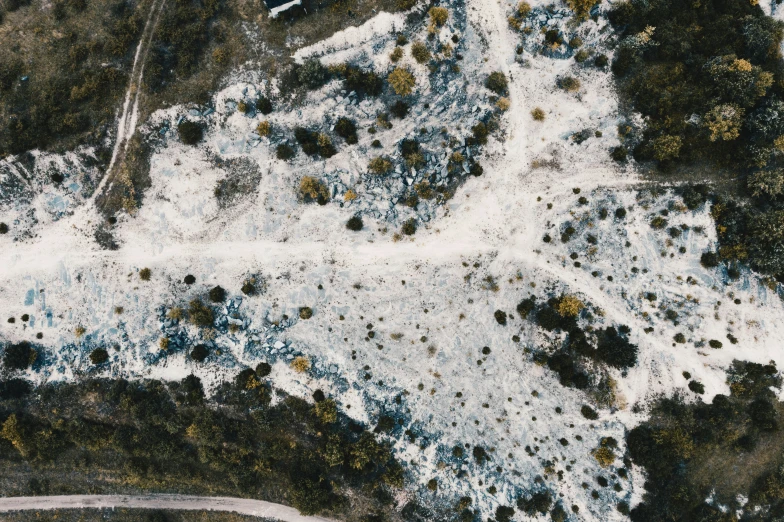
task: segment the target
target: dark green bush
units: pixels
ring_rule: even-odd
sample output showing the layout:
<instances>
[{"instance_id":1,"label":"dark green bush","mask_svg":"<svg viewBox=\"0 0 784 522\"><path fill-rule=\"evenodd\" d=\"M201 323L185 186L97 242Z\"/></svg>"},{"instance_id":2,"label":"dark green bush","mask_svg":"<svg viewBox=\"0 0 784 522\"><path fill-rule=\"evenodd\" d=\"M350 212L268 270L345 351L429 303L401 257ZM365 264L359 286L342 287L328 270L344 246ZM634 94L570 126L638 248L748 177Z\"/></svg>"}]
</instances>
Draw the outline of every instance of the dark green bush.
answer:
<instances>
[{"instance_id":1,"label":"dark green bush","mask_svg":"<svg viewBox=\"0 0 784 522\"><path fill-rule=\"evenodd\" d=\"M485 82L485 86L490 90L494 92L499 95L503 95L507 93L508 89L508 81L505 74L499 71L491 73L488 77Z\"/></svg>"},{"instance_id":2,"label":"dark green bush","mask_svg":"<svg viewBox=\"0 0 784 522\"><path fill-rule=\"evenodd\" d=\"M294 158L296 154L294 148L287 144L283 143L278 145L276 149L276 157L281 160L288 161Z\"/></svg>"},{"instance_id":3,"label":"dark green bush","mask_svg":"<svg viewBox=\"0 0 784 522\"><path fill-rule=\"evenodd\" d=\"M517 501L517 505L520 510L533 517L537 512L543 515L549 511L552 504L552 494L548 491L541 491L533 493L529 498L520 497Z\"/></svg>"},{"instance_id":4,"label":"dark green bush","mask_svg":"<svg viewBox=\"0 0 784 522\"><path fill-rule=\"evenodd\" d=\"M623 369L636 365L638 348L633 344L624 336L619 334L617 330L611 326L597 333L598 341L596 354L599 359L616 368Z\"/></svg>"},{"instance_id":5,"label":"dark green bush","mask_svg":"<svg viewBox=\"0 0 784 522\"><path fill-rule=\"evenodd\" d=\"M355 124L352 120L342 117L337 120L335 127L335 132L340 136L345 139L348 144L355 144L358 142L357 129Z\"/></svg>"},{"instance_id":6,"label":"dark green bush","mask_svg":"<svg viewBox=\"0 0 784 522\"><path fill-rule=\"evenodd\" d=\"M504 327L507 323L507 313L501 310L497 310L494 312L494 316L496 320L499 325L504 325Z\"/></svg>"},{"instance_id":7,"label":"dark green bush","mask_svg":"<svg viewBox=\"0 0 784 522\"><path fill-rule=\"evenodd\" d=\"M209 351L206 345L202 344L197 344L193 349L190 354L191 358L195 361L199 362L203 362L209 355Z\"/></svg>"},{"instance_id":8,"label":"dark green bush","mask_svg":"<svg viewBox=\"0 0 784 522\"><path fill-rule=\"evenodd\" d=\"M309 59L297 69L297 77L301 85L310 90L316 89L324 85L329 80L329 72L326 67L324 67L318 59Z\"/></svg>"},{"instance_id":9,"label":"dark green bush","mask_svg":"<svg viewBox=\"0 0 784 522\"><path fill-rule=\"evenodd\" d=\"M184 120L178 124L178 131L181 141L188 145L194 145L201 141L203 136L203 132L202 128L198 123L187 120Z\"/></svg>"},{"instance_id":10,"label":"dark green bush","mask_svg":"<svg viewBox=\"0 0 784 522\"><path fill-rule=\"evenodd\" d=\"M5 478L22 477L28 482L30 465L35 465L37 480L51 484L52 491L62 491L86 485L122 485L132 482L141 490L191 491L195 488L217 495L278 501L282 498L307 515L329 510L332 516L352 515L357 503L369 511L385 512L384 504L377 498L391 495L388 489L402 486L401 466L393 459L391 451L362 426L352 422L336 409L334 422L323 424L306 402L278 391L279 402L270 403L269 384L261 384L249 368L231 382L219 384L211 398L206 398L201 380L191 374L179 382L109 380L101 379L42 385L35 393L7 394L8 382L0 384L0 409L3 413L0 434L0 460Z\"/></svg>"},{"instance_id":11,"label":"dark green bush","mask_svg":"<svg viewBox=\"0 0 784 522\"><path fill-rule=\"evenodd\" d=\"M395 118L401 119L405 118L409 112L409 108L408 104L401 100L397 100L390 108L390 111Z\"/></svg>"},{"instance_id":12,"label":"dark green bush","mask_svg":"<svg viewBox=\"0 0 784 522\"><path fill-rule=\"evenodd\" d=\"M773 80L780 72L777 55L784 31L784 24L769 19L756 3L742 0L709 1L694 5L663 0L616 3L608 16L622 37L612 69L621 80L621 92L647 119L642 143L634 153L642 159L655 159L659 161L690 161L704 159L732 167L761 166L768 162L773 150L773 139L782 133L771 128L779 124L779 106L784 90ZM703 117L702 126L690 125L686 121L693 114ZM689 30L699 23L701 37Z\"/></svg>"},{"instance_id":13,"label":"dark green bush","mask_svg":"<svg viewBox=\"0 0 784 522\"><path fill-rule=\"evenodd\" d=\"M599 418L598 414L594 409L587 405L583 405L581 408L581 413L586 419L591 420L596 420Z\"/></svg>"},{"instance_id":14,"label":"dark green bush","mask_svg":"<svg viewBox=\"0 0 784 522\"><path fill-rule=\"evenodd\" d=\"M272 368L270 364L265 362L262 362L257 365L255 372L258 377L263 378L269 376L271 373Z\"/></svg>"},{"instance_id":15,"label":"dark green bush","mask_svg":"<svg viewBox=\"0 0 784 522\"><path fill-rule=\"evenodd\" d=\"M707 268L714 268L718 266L720 259L717 253L713 252L704 252L701 256L700 261L701 265Z\"/></svg>"},{"instance_id":16,"label":"dark green bush","mask_svg":"<svg viewBox=\"0 0 784 522\"><path fill-rule=\"evenodd\" d=\"M346 228L353 231L359 231L363 229L363 222L361 216L355 215L348 220L346 224Z\"/></svg>"},{"instance_id":17,"label":"dark green bush","mask_svg":"<svg viewBox=\"0 0 784 522\"><path fill-rule=\"evenodd\" d=\"M689 390L698 394L704 394L705 390L703 384L697 381L693 380L688 383L688 386Z\"/></svg>"},{"instance_id":18,"label":"dark green bush","mask_svg":"<svg viewBox=\"0 0 784 522\"><path fill-rule=\"evenodd\" d=\"M354 91L360 95L375 96L380 95L383 90L383 80L374 71L364 71L357 67L348 65L346 69L344 87L347 91Z\"/></svg>"},{"instance_id":19,"label":"dark green bush","mask_svg":"<svg viewBox=\"0 0 784 522\"><path fill-rule=\"evenodd\" d=\"M37 356L36 350L27 341L23 341L18 343L6 345L3 355L3 363L6 368L12 370L25 370L34 362Z\"/></svg>"},{"instance_id":20,"label":"dark green bush","mask_svg":"<svg viewBox=\"0 0 784 522\"><path fill-rule=\"evenodd\" d=\"M226 291L219 285L212 288L209 292L209 296L210 300L214 303L221 303L225 300L226 296Z\"/></svg>"},{"instance_id":21,"label":"dark green bush","mask_svg":"<svg viewBox=\"0 0 784 522\"><path fill-rule=\"evenodd\" d=\"M511 507L501 505L503 506L498 506L495 512L495 520L498 522L511 522L514 515L516 511Z\"/></svg>"}]
</instances>

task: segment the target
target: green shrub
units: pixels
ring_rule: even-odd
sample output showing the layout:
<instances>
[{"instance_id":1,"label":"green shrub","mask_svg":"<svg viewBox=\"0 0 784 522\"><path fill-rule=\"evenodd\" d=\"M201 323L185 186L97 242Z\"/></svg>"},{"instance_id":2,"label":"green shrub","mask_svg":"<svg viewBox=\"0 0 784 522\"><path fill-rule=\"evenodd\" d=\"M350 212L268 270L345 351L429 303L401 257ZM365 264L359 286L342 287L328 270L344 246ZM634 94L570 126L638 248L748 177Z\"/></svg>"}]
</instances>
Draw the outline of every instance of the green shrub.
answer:
<instances>
[{"instance_id":1,"label":"green shrub","mask_svg":"<svg viewBox=\"0 0 784 522\"><path fill-rule=\"evenodd\" d=\"M392 169L392 165L391 161L383 157L378 157L371 160L368 165L368 170L372 173L379 175L388 173Z\"/></svg>"},{"instance_id":2,"label":"green shrub","mask_svg":"<svg viewBox=\"0 0 784 522\"><path fill-rule=\"evenodd\" d=\"M660 230L666 227L668 223L666 219L661 216L656 216L651 220L650 225L651 227L656 230Z\"/></svg>"},{"instance_id":3,"label":"green shrub","mask_svg":"<svg viewBox=\"0 0 784 522\"><path fill-rule=\"evenodd\" d=\"M498 324L504 326L507 324L507 313L501 310L497 310L494 312L494 316Z\"/></svg>"},{"instance_id":4,"label":"green shrub","mask_svg":"<svg viewBox=\"0 0 784 522\"><path fill-rule=\"evenodd\" d=\"M142 268L139 272L139 278L143 281L149 281L151 277L151 270L148 268Z\"/></svg>"},{"instance_id":5,"label":"green shrub","mask_svg":"<svg viewBox=\"0 0 784 522\"><path fill-rule=\"evenodd\" d=\"M193 349L190 354L192 359L197 362L202 362L209 356L209 351L205 344L197 344Z\"/></svg>"},{"instance_id":6,"label":"green shrub","mask_svg":"<svg viewBox=\"0 0 784 522\"><path fill-rule=\"evenodd\" d=\"M309 307L300 307L298 312L300 319L306 320L311 318L313 316L313 312L311 308Z\"/></svg>"},{"instance_id":7,"label":"green shrub","mask_svg":"<svg viewBox=\"0 0 784 522\"><path fill-rule=\"evenodd\" d=\"M264 115L267 115L273 112L273 106L271 100L265 96L260 96L256 101L255 106L257 111Z\"/></svg>"},{"instance_id":8,"label":"green shrub","mask_svg":"<svg viewBox=\"0 0 784 522\"><path fill-rule=\"evenodd\" d=\"M418 63L423 64L428 62L432 57L430 52L425 43L417 41L412 44L411 53L414 58Z\"/></svg>"},{"instance_id":9,"label":"green shrub","mask_svg":"<svg viewBox=\"0 0 784 522\"><path fill-rule=\"evenodd\" d=\"M318 59L309 59L300 66L297 71L297 77L301 85L310 90L316 89L324 85L329 80L329 72L326 67L324 67Z\"/></svg>"},{"instance_id":10,"label":"green shrub","mask_svg":"<svg viewBox=\"0 0 784 522\"><path fill-rule=\"evenodd\" d=\"M577 78L570 76L561 77L557 82L558 87L568 92L574 92L578 91L581 87L581 82Z\"/></svg>"},{"instance_id":11,"label":"green shrub","mask_svg":"<svg viewBox=\"0 0 784 522\"><path fill-rule=\"evenodd\" d=\"M591 420L596 420L599 418L598 414L594 409L587 405L583 405L581 408L581 413L586 419Z\"/></svg>"},{"instance_id":12,"label":"green shrub","mask_svg":"<svg viewBox=\"0 0 784 522\"><path fill-rule=\"evenodd\" d=\"M276 156L279 160L287 161L291 160L296 154L294 148L287 144L283 143L278 145L276 149Z\"/></svg>"},{"instance_id":13,"label":"green shrub","mask_svg":"<svg viewBox=\"0 0 784 522\"><path fill-rule=\"evenodd\" d=\"M335 132L340 136L345 139L348 144L354 144L358 142L357 129L355 124L352 120L342 117L337 120L335 127Z\"/></svg>"}]
</instances>

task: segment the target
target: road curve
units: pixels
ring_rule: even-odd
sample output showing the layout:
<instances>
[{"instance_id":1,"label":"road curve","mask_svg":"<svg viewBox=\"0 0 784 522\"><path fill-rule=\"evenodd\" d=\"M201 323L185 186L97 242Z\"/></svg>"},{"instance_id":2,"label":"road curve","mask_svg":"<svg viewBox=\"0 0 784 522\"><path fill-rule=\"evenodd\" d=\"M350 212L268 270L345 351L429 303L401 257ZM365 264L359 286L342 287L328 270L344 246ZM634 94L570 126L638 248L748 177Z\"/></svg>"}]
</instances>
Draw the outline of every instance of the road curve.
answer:
<instances>
[{"instance_id":1,"label":"road curve","mask_svg":"<svg viewBox=\"0 0 784 522\"><path fill-rule=\"evenodd\" d=\"M259 500L224 497L209 497L163 494L141 495L83 495L16 497L0 497L0 513L5 512L28 510L76 509L83 508L126 508L180 510L199 510L233 512L239 514L279 520L285 522L333 522L328 518L301 515L295 508Z\"/></svg>"}]
</instances>

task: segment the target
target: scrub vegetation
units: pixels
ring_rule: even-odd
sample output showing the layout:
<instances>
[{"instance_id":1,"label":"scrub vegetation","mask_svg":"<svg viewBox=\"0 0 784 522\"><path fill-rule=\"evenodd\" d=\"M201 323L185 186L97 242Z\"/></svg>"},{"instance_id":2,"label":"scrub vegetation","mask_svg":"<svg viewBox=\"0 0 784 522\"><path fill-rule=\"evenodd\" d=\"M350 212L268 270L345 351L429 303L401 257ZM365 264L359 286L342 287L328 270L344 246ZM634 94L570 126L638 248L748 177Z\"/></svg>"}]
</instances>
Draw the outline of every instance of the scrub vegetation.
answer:
<instances>
[{"instance_id":1,"label":"scrub vegetation","mask_svg":"<svg viewBox=\"0 0 784 522\"><path fill-rule=\"evenodd\" d=\"M319 403L332 400L319 393L315 405L284 394L274 406L270 404L272 389L262 366L260 373L249 368L239 373L233 382L222 384L211 399L206 398L200 380L192 375L178 382L89 379L76 383L47 384L34 390L28 382L18 379L3 380L0 387L0 457L4 471L0 485L4 495L57 494L90 491L96 493L158 491L251 497L292 505L303 513L364 514L356 511L383 511L392 491L403 486L403 470L392 457L389 449L362 426L342 415L331 401L327 409Z\"/></svg>"}]
</instances>

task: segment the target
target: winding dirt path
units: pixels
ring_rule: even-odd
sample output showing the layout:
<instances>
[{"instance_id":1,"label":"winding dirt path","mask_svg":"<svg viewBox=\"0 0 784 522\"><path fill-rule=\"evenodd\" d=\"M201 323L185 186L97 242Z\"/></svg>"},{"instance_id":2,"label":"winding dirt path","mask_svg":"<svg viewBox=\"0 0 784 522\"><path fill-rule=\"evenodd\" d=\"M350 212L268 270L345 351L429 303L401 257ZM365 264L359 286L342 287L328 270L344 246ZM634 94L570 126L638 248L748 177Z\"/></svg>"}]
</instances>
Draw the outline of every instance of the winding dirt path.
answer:
<instances>
[{"instance_id":1,"label":"winding dirt path","mask_svg":"<svg viewBox=\"0 0 784 522\"><path fill-rule=\"evenodd\" d=\"M285 522L330 522L330 519L319 517L301 515L295 508L259 500L224 497L207 497L159 494L143 496L119 495L84 495L17 497L0 497L0 513L27 510L125 508L178 510L195 511L199 510L230 512L263 518L279 520Z\"/></svg>"}]
</instances>

